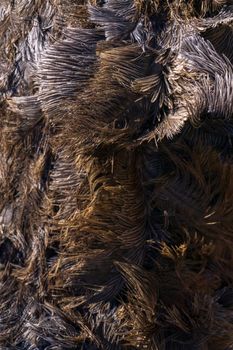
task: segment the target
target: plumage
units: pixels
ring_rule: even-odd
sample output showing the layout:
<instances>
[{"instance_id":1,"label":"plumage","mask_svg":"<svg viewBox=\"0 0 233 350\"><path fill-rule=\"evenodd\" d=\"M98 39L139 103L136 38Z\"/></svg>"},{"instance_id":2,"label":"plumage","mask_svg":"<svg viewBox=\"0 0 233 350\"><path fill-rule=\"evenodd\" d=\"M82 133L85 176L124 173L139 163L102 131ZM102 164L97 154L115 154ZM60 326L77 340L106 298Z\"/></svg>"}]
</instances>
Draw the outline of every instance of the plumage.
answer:
<instances>
[{"instance_id":1,"label":"plumage","mask_svg":"<svg viewBox=\"0 0 233 350\"><path fill-rule=\"evenodd\" d=\"M18 1L2 0L0 6L0 211L0 350L137 350L229 350L233 348L233 159L232 155L233 131L232 119L233 115L233 5L231 0L24 0Z\"/></svg>"}]
</instances>

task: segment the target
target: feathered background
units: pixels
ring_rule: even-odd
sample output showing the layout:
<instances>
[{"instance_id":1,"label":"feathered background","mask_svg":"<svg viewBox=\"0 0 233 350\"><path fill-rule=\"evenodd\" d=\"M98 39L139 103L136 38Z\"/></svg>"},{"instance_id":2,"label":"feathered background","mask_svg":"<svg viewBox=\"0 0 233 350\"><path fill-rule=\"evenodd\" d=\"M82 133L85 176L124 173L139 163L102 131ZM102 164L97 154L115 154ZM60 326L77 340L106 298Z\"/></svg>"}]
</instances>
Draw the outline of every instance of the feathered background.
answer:
<instances>
[{"instance_id":1,"label":"feathered background","mask_svg":"<svg viewBox=\"0 0 233 350\"><path fill-rule=\"evenodd\" d=\"M95 1L63 0L0 0L0 134L0 350L124 350L233 350L233 87L233 5L231 0L115 0Z\"/></svg>"}]
</instances>

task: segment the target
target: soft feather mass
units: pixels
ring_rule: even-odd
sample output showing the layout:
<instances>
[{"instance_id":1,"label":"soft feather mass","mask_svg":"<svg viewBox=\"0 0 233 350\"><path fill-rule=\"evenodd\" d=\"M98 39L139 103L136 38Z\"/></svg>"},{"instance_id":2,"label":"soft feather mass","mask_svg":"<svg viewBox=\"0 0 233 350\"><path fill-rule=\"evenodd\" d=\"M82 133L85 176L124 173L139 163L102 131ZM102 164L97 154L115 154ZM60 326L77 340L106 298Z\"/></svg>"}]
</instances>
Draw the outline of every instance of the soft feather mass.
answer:
<instances>
[{"instance_id":1,"label":"soft feather mass","mask_svg":"<svg viewBox=\"0 0 233 350\"><path fill-rule=\"evenodd\" d=\"M233 350L233 5L232 0L21 0L1 0L0 7L0 237L0 350L219 350Z\"/></svg>"}]
</instances>

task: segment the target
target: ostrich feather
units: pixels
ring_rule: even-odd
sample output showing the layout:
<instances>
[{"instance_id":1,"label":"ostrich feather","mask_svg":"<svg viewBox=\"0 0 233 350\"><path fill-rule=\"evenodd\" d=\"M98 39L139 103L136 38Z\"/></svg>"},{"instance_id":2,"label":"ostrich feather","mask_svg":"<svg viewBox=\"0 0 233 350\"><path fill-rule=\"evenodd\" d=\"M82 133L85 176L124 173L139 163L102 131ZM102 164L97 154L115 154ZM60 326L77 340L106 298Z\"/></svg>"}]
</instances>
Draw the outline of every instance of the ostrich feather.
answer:
<instances>
[{"instance_id":1,"label":"ostrich feather","mask_svg":"<svg viewBox=\"0 0 233 350\"><path fill-rule=\"evenodd\" d=\"M230 350L233 346L233 168L232 155L233 131L232 0L48 0L2 0L0 6L0 271L0 350L133 350Z\"/></svg>"}]
</instances>

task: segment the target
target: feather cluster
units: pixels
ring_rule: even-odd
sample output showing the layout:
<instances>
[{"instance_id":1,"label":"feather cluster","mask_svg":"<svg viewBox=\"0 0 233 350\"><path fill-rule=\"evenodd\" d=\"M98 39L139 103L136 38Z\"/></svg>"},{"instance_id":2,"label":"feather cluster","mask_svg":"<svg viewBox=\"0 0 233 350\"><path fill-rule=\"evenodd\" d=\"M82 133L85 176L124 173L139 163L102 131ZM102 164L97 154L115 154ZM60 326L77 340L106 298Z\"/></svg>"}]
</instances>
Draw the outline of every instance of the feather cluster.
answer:
<instances>
[{"instance_id":1,"label":"feather cluster","mask_svg":"<svg viewBox=\"0 0 233 350\"><path fill-rule=\"evenodd\" d=\"M82 0L0 0L0 135L0 350L125 350L233 350L233 61L233 5L231 0Z\"/></svg>"}]
</instances>

